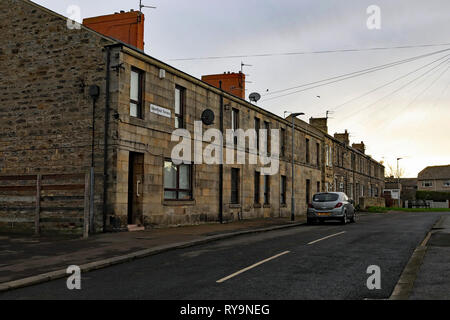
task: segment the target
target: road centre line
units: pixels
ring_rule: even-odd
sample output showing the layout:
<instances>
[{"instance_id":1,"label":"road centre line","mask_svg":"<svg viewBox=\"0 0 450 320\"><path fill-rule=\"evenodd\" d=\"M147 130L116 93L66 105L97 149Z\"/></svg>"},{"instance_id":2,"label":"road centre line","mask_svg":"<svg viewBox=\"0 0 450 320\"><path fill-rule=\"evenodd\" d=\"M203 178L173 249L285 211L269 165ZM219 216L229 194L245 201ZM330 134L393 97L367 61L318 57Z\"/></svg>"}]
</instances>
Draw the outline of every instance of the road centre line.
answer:
<instances>
[{"instance_id":1,"label":"road centre line","mask_svg":"<svg viewBox=\"0 0 450 320\"><path fill-rule=\"evenodd\" d=\"M341 232L327 236L323 238L313 241L308 243L308 245L310 245L314 244L323 240L329 239L329 238L333 237L346 233L346 231L343 231Z\"/></svg>"},{"instance_id":2,"label":"road centre line","mask_svg":"<svg viewBox=\"0 0 450 320\"><path fill-rule=\"evenodd\" d=\"M216 281L218 283L222 283L236 276L254 268L260 265L275 259L286 254L290 253L290 251L286 251L281 253L266 259L254 264L250 266L240 270L228 276Z\"/></svg>"}]
</instances>

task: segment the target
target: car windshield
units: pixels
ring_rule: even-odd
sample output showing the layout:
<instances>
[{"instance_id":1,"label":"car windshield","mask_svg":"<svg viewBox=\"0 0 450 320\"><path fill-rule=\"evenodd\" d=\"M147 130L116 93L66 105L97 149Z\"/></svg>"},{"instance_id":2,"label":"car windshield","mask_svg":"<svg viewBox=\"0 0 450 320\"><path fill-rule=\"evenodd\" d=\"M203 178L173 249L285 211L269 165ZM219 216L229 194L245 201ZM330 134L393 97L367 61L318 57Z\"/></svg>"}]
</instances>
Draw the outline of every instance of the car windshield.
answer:
<instances>
[{"instance_id":1,"label":"car windshield","mask_svg":"<svg viewBox=\"0 0 450 320\"><path fill-rule=\"evenodd\" d=\"M337 201L339 197L339 195L334 193L320 193L322 194L318 194L314 195L313 200L315 202L330 202Z\"/></svg>"}]
</instances>

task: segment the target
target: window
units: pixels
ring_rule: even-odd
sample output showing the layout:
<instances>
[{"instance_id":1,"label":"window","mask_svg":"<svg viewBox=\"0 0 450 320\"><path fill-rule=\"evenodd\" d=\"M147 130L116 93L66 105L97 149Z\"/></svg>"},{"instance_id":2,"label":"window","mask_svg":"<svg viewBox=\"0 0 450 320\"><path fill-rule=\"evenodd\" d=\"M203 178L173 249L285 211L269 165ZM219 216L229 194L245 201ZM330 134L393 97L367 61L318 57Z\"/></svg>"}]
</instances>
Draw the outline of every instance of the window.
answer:
<instances>
[{"instance_id":1,"label":"window","mask_svg":"<svg viewBox=\"0 0 450 320\"><path fill-rule=\"evenodd\" d=\"M314 195L313 201L316 202L333 202L338 200L339 199L339 195L334 193L322 193Z\"/></svg>"},{"instance_id":2,"label":"window","mask_svg":"<svg viewBox=\"0 0 450 320\"><path fill-rule=\"evenodd\" d=\"M352 200L353 198L353 183L350 183L349 186L349 196Z\"/></svg>"},{"instance_id":3,"label":"window","mask_svg":"<svg viewBox=\"0 0 450 320\"><path fill-rule=\"evenodd\" d=\"M433 182L431 181L423 181L422 184L423 187L431 187L433 186Z\"/></svg>"},{"instance_id":4,"label":"window","mask_svg":"<svg viewBox=\"0 0 450 320\"><path fill-rule=\"evenodd\" d=\"M239 193L240 175L240 169L236 168L232 168L231 171L231 204L239 204Z\"/></svg>"},{"instance_id":5,"label":"window","mask_svg":"<svg viewBox=\"0 0 450 320\"><path fill-rule=\"evenodd\" d=\"M270 176L268 175L264 175L264 204L269 204L270 202Z\"/></svg>"},{"instance_id":6,"label":"window","mask_svg":"<svg viewBox=\"0 0 450 320\"><path fill-rule=\"evenodd\" d=\"M239 127L239 110L233 108L231 114L231 128L233 131L233 136L235 133L235 132ZM237 145L237 136L234 136L234 140L234 144Z\"/></svg>"},{"instance_id":7,"label":"window","mask_svg":"<svg viewBox=\"0 0 450 320\"><path fill-rule=\"evenodd\" d=\"M259 137L260 123L260 119L255 117L254 122L255 129L256 133L256 147L258 151L259 149Z\"/></svg>"},{"instance_id":8,"label":"window","mask_svg":"<svg viewBox=\"0 0 450 320\"><path fill-rule=\"evenodd\" d=\"M270 123L265 121L264 124L264 129L265 129L267 133L266 142L266 151L268 155L269 153L271 140L270 142Z\"/></svg>"},{"instance_id":9,"label":"window","mask_svg":"<svg viewBox=\"0 0 450 320\"><path fill-rule=\"evenodd\" d=\"M306 182L306 197L305 199L307 204L311 203L310 202L311 195L310 197L311 191L311 183L309 179L307 179Z\"/></svg>"},{"instance_id":10,"label":"window","mask_svg":"<svg viewBox=\"0 0 450 320\"><path fill-rule=\"evenodd\" d=\"M192 200L192 165L188 164L175 165L170 161L164 161L164 200Z\"/></svg>"},{"instance_id":11,"label":"window","mask_svg":"<svg viewBox=\"0 0 450 320\"><path fill-rule=\"evenodd\" d=\"M255 204L259 204L260 202L260 173L257 171L255 171L254 182L254 202Z\"/></svg>"},{"instance_id":12,"label":"window","mask_svg":"<svg viewBox=\"0 0 450 320\"><path fill-rule=\"evenodd\" d=\"M130 83L130 116L140 118L142 118L143 94L143 88L144 72L138 69L132 68L131 72Z\"/></svg>"},{"instance_id":13,"label":"window","mask_svg":"<svg viewBox=\"0 0 450 320\"><path fill-rule=\"evenodd\" d=\"M306 159L306 163L309 164L310 160L310 153L309 140L307 137L305 140L305 149Z\"/></svg>"},{"instance_id":14,"label":"window","mask_svg":"<svg viewBox=\"0 0 450 320\"><path fill-rule=\"evenodd\" d=\"M287 181L286 176L281 176L280 196L280 201L282 205L286 205L287 201L286 194L287 185Z\"/></svg>"},{"instance_id":15,"label":"window","mask_svg":"<svg viewBox=\"0 0 450 320\"><path fill-rule=\"evenodd\" d=\"M184 128L184 121L185 101L185 89L179 86L176 86L175 91L175 128Z\"/></svg>"},{"instance_id":16,"label":"window","mask_svg":"<svg viewBox=\"0 0 450 320\"><path fill-rule=\"evenodd\" d=\"M320 183L318 180L317 185L317 192L321 192L320 187Z\"/></svg>"},{"instance_id":17,"label":"window","mask_svg":"<svg viewBox=\"0 0 450 320\"><path fill-rule=\"evenodd\" d=\"M330 146L328 146L328 166L331 167L332 167L333 156L332 151L332 147Z\"/></svg>"},{"instance_id":18,"label":"window","mask_svg":"<svg viewBox=\"0 0 450 320\"><path fill-rule=\"evenodd\" d=\"M285 156L286 154L286 130L283 128L281 128L281 135L280 140L281 138L281 142L280 144L281 148L280 152L281 156Z\"/></svg>"},{"instance_id":19,"label":"window","mask_svg":"<svg viewBox=\"0 0 450 320\"><path fill-rule=\"evenodd\" d=\"M320 144L318 143L316 143L316 164L319 168L320 166Z\"/></svg>"}]
</instances>

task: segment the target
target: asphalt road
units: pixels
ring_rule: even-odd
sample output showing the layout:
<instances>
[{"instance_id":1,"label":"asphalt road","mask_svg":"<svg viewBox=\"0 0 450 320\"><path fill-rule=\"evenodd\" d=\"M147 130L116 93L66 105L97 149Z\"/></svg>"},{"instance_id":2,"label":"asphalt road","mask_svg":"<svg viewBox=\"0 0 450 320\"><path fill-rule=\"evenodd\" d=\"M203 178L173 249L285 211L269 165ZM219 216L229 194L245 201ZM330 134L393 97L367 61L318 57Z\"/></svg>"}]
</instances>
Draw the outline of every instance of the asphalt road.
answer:
<instances>
[{"instance_id":1,"label":"asphalt road","mask_svg":"<svg viewBox=\"0 0 450 320\"><path fill-rule=\"evenodd\" d=\"M0 294L0 299L185 299L189 300L206 299L223 299L230 300L255 299L388 299L411 255L441 214L437 213L403 213L398 214L373 214L361 216L356 224L341 225L332 222L321 225L303 226L282 230L237 237L190 248L176 250L108 268L87 273L82 275L81 290L67 290L65 278ZM365 284L368 278L367 267L377 265L381 270L381 290L369 290Z\"/></svg>"}]
</instances>

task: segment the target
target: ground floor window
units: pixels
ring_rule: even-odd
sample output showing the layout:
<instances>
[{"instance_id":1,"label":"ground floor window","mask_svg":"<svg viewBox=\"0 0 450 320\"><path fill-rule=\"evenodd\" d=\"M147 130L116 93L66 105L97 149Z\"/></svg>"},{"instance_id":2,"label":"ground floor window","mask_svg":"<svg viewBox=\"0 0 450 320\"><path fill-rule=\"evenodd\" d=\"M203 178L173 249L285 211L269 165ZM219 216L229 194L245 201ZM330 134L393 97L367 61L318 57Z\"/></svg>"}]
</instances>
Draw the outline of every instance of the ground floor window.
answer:
<instances>
[{"instance_id":1,"label":"ground floor window","mask_svg":"<svg viewBox=\"0 0 450 320\"><path fill-rule=\"evenodd\" d=\"M286 184L287 184L286 180L286 176L281 176L281 182L280 191L281 189L280 201L282 205L286 205L287 200L286 197Z\"/></svg>"},{"instance_id":2,"label":"ground floor window","mask_svg":"<svg viewBox=\"0 0 450 320\"><path fill-rule=\"evenodd\" d=\"M269 175L265 175L264 178L264 204L270 204L270 177Z\"/></svg>"},{"instance_id":3,"label":"ground floor window","mask_svg":"<svg viewBox=\"0 0 450 320\"><path fill-rule=\"evenodd\" d=\"M170 161L164 161L164 200L192 200L192 165L188 164L184 164L176 165Z\"/></svg>"},{"instance_id":4,"label":"ground floor window","mask_svg":"<svg viewBox=\"0 0 450 320\"><path fill-rule=\"evenodd\" d=\"M260 204L260 173L257 171L255 171L254 182L254 203L256 204Z\"/></svg>"},{"instance_id":5,"label":"ground floor window","mask_svg":"<svg viewBox=\"0 0 450 320\"><path fill-rule=\"evenodd\" d=\"M231 204L239 204L239 193L240 175L240 169L236 168L232 168L231 171Z\"/></svg>"}]
</instances>

